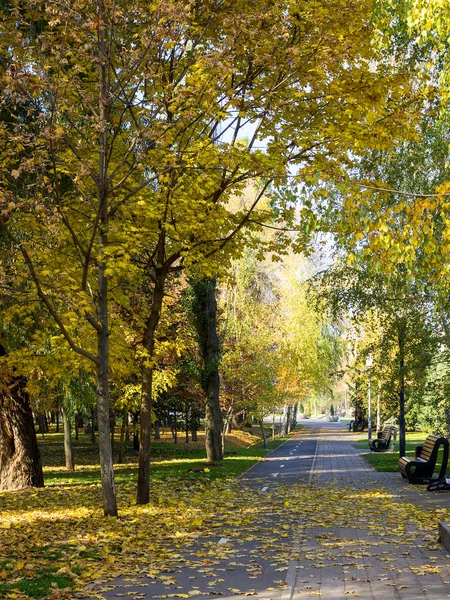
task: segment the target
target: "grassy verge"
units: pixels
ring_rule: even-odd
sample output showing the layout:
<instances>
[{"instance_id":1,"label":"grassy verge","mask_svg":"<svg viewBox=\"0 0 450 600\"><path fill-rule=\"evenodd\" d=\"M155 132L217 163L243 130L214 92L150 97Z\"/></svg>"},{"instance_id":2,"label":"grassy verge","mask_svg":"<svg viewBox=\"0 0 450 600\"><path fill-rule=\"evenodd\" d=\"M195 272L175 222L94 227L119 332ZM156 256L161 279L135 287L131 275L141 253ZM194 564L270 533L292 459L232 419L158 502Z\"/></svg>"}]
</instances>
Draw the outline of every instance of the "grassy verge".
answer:
<instances>
[{"instance_id":1,"label":"grassy verge","mask_svg":"<svg viewBox=\"0 0 450 600\"><path fill-rule=\"evenodd\" d=\"M398 468L399 450L399 445L398 438L395 444L395 448L393 452L371 452L368 448L368 442L367 437L361 439L359 432L355 447L362 449L367 449L367 454L363 455L367 462L373 466L378 472L399 472ZM427 436L425 432L407 432L406 437L406 455L414 459L416 446L423 444ZM439 471L442 463L442 450L440 450L437 463L436 470Z\"/></svg>"}]
</instances>

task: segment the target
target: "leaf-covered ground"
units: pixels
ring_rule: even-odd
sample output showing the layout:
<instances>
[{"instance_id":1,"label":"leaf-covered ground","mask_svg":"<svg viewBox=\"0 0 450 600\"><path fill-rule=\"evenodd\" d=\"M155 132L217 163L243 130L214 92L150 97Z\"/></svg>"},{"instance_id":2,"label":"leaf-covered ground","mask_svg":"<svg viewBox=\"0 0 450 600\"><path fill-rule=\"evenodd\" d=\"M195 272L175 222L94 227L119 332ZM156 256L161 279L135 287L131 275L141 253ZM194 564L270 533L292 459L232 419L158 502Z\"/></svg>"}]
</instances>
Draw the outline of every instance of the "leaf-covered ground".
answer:
<instances>
[{"instance_id":1,"label":"leaf-covered ground","mask_svg":"<svg viewBox=\"0 0 450 600\"><path fill-rule=\"evenodd\" d=\"M103 570L114 573L112 566L117 558L124 566L124 573L129 566L125 560L127 543L139 548L141 538L164 537L161 532L169 532L181 522L194 529L199 527L199 519L193 519L190 510L178 509L173 495L180 489L195 489L197 494L216 479L229 479L243 472L267 453L253 431L236 431L226 439L226 456L223 466L216 467L205 465L204 435L199 434L199 442L186 444L181 437L175 446L168 432L163 432L162 441L152 444L152 468L153 502L150 508L135 507L137 468L137 454L129 443L126 448L124 464L115 466L120 519L111 522L103 517L97 445L90 442L90 436L81 435L78 442L74 441L76 470L70 473L65 469L62 434L47 434L39 443L44 466L45 489L0 493L0 597L30 597L34 598L71 597L78 586L95 578L95 573ZM282 438L270 442L272 448L283 442ZM110 535L110 529L121 535Z\"/></svg>"},{"instance_id":2,"label":"leaf-covered ground","mask_svg":"<svg viewBox=\"0 0 450 600\"><path fill-rule=\"evenodd\" d=\"M383 584L407 588L405 583L391 583L392 572L402 570L390 562L392 553L404 561L408 571L419 577L444 577L448 574L432 558L417 557L409 564L405 559L425 547L431 554L438 548L436 530L438 520L450 520L450 511L442 509L422 510L404 503L386 490L298 484L288 487L250 487L242 480L224 477L227 466L215 473L213 468L201 467L199 472L190 472L193 456L160 458L155 473L164 473L153 479L151 505L144 507L135 505L135 466L130 464L117 467L117 487L120 519L104 518L101 507L101 490L94 465L78 466L79 479L54 465L46 468L47 487L43 489L0 493L0 598L80 598L138 596L145 585L158 591L148 597L161 598L192 597L206 595L259 595L261 591L277 593L284 588L287 570L297 561L296 569L305 577L299 581L305 595L322 595L315 575L321 568L338 569L341 578L353 584L368 580L363 559L382 565L387 578ZM225 460L226 465L253 462L266 452L258 447L247 447L242 443ZM249 580L244 591L232 582L237 572L244 572ZM178 586L177 575L187 569L191 574L189 588ZM238 470L230 467L231 475Z\"/></svg>"},{"instance_id":3,"label":"leaf-covered ground","mask_svg":"<svg viewBox=\"0 0 450 600\"><path fill-rule=\"evenodd\" d=\"M108 587L107 582L120 575L149 577L150 581L167 583L167 597L178 597L171 574L180 564L184 552L192 550L191 569L211 571L213 563L225 557L229 565L234 563L243 542L255 541L246 565L253 570L256 590L258 574L251 562L252 555L266 558L280 577L273 582L274 589L284 586L284 573L293 559L316 562L328 559L350 561L365 551L363 541L350 546L327 534L330 523L339 523L340 528L356 528L364 520L366 531L406 553L422 535L432 544L436 542L436 521L450 518L448 511L435 510L433 515L398 502L385 492L314 487L305 484L275 488L269 493L246 487L237 481L187 482L166 479L153 488L151 507L137 507L134 503L134 485L123 483L118 486L118 498L121 508L121 518L103 518L100 508L100 486L71 486L70 490L64 486L1 495L0 595L7 598L45 597L52 598L95 597ZM317 528L324 531L319 548L302 555L297 542L307 539L313 529L317 538ZM217 545L217 537L230 539L229 545ZM200 588L196 585L189 596L200 595ZM84 587L96 582L95 591ZM214 540L213 549L209 544L209 537ZM380 560L387 558L380 552Z\"/></svg>"}]
</instances>

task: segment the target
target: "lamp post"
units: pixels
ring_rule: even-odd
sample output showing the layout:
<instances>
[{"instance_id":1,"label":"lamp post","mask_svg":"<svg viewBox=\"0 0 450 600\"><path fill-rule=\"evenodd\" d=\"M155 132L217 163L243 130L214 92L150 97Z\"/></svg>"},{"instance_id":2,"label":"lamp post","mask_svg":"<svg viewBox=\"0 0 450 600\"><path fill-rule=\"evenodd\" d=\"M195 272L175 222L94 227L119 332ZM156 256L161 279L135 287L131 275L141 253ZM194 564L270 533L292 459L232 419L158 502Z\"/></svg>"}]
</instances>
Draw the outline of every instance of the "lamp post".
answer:
<instances>
[{"instance_id":1,"label":"lamp post","mask_svg":"<svg viewBox=\"0 0 450 600\"><path fill-rule=\"evenodd\" d=\"M366 360L366 367L368 371L368 438L371 439L372 435L372 424L371 403L371 386L370 373L370 369L373 363L373 359L371 355L369 355Z\"/></svg>"}]
</instances>

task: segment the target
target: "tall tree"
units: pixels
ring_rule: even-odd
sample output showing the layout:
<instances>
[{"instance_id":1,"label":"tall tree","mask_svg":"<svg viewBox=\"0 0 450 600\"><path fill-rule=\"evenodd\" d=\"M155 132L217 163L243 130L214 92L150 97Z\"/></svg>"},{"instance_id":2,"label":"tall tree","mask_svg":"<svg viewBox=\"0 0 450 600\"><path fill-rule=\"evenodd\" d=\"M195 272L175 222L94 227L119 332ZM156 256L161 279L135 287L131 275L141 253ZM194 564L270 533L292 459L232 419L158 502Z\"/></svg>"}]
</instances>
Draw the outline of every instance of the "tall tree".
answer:
<instances>
[{"instance_id":1,"label":"tall tree","mask_svg":"<svg viewBox=\"0 0 450 600\"><path fill-rule=\"evenodd\" d=\"M150 305L142 327L143 365L138 503L149 501L149 451L155 340L166 283L173 270L239 253L247 229L254 229L276 212L279 223L292 219L293 187L286 184L296 172L300 182L314 180L317 172L333 174L366 146L390 144L403 124L409 95L408 80L377 54L372 39L371 3L338 0L318 6L315 2L254 3L231 0L201 4L159 0L150 7L144 0L84 0L43 5L39 0L14 0L4 12L0 50L11 57L11 66L2 73L0 82L10 103L25 98L32 109L21 122L11 121L12 136L2 135L2 210L5 216L0 224L33 280L39 300L45 305L71 349L94 363L97 373L97 402L104 513L117 514L110 443L108 384L110 344L124 350L123 329L110 319L111 300L127 307L136 288L147 285ZM230 195L241 193L247 181L257 181L254 197L239 210L230 210ZM277 197L271 211L257 209L268 189ZM32 21L43 25L33 41L27 35ZM278 244L291 242L279 232ZM33 187L21 185L33 176Z\"/></svg>"}]
</instances>

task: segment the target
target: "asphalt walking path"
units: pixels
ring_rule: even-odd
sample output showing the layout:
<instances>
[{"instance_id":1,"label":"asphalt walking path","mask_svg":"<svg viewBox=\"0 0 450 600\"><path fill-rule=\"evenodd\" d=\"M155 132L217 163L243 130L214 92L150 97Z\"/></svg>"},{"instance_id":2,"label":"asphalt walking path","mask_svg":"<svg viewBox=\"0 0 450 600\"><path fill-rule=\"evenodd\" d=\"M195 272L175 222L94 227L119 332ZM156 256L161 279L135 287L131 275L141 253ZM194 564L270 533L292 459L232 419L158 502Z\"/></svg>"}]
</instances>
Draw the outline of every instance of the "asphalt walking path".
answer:
<instances>
[{"instance_id":1,"label":"asphalt walking path","mask_svg":"<svg viewBox=\"0 0 450 600\"><path fill-rule=\"evenodd\" d=\"M214 529L166 564L163 574L150 578L144 574L115 580L101 596L109 599L126 596L137 599L194 597L244 600L249 596L270 600L290 600L319 597L334 599L354 597L378 600L444 599L450 597L450 556L437 541L438 518L450 518L450 492L426 492L422 486L411 486L404 482L398 473L377 473L354 447L355 436L339 423L311 422L298 434L264 458L241 477L242 494L257 493L268 498L267 504L258 503L259 512L248 527L226 528L219 519ZM284 512L275 508L277 497L282 496Z\"/></svg>"}]
</instances>

